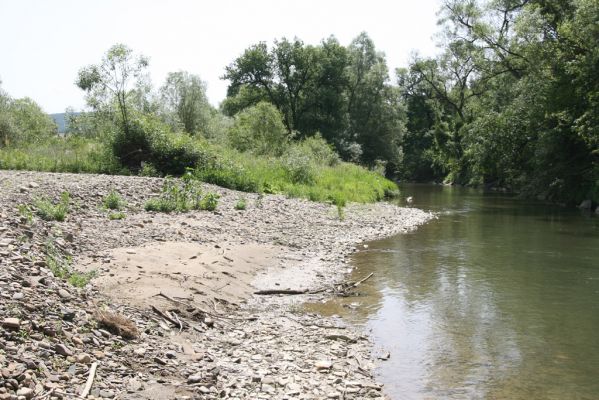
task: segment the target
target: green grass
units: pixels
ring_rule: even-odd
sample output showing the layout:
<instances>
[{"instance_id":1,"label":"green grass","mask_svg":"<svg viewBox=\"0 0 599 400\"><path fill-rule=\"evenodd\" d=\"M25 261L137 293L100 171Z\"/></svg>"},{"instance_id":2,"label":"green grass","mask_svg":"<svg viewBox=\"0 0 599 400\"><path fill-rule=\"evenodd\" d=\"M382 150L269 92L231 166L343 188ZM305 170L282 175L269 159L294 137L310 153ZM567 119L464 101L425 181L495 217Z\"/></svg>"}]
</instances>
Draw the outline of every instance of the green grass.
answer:
<instances>
[{"instance_id":1,"label":"green grass","mask_svg":"<svg viewBox=\"0 0 599 400\"><path fill-rule=\"evenodd\" d=\"M69 210L70 196L68 192L63 192L59 201L55 203L45 198L39 198L34 201L33 206L37 215L42 219L48 221L57 221L61 222L65 220Z\"/></svg>"},{"instance_id":2,"label":"green grass","mask_svg":"<svg viewBox=\"0 0 599 400\"><path fill-rule=\"evenodd\" d=\"M106 209L113 210L120 210L126 206L126 203L119 193L115 190L111 190L103 199L103 204Z\"/></svg>"},{"instance_id":3,"label":"green grass","mask_svg":"<svg viewBox=\"0 0 599 400\"><path fill-rule=\"evenodd\" d=\"M0 169L17 170L30 170L52 172L91 173L127 174L127 170L122 168L110 155L106 147L97 140L74 137L61 138L56 137L41 143L30 144L24 147L16 147L0 148Z\"/></svg>"},{"instance_id":4,"label":"green grass","mask_svg":"<svg viewBox=\"0 0 599 400\"><path fill-rule=\"evenodd\" d=\"M340 162L333 166L317 165L310 166L312 176L308 179L298 179L298 175L303 177L305 171L290 171L284 158L258 157L224 148L212 148L213 152L220 155L220 159L218 163L197 168L194 172L195 177L206 182L246 192L278 193L297 198L305 198L313 201L324 202L328 201L335 204L351 202L366 203L376 202L397 194L397 185L377 173L351 163Z\"/></svg>"},{"instance_id":5,"label":"green grass","mask_svg":"<svg viewBox=\"0 0 599 400\"><path fill-rule=\"evenodd\" d=\"M379 174L354 164L342 162L337 163L332 166L308 160L296 151L280 157L258 156L247 153L241 153L225 146L209 143L205 141L194 141L193 145L202 152L203 156L193 170L193 177L199 180L232 189L248 192L285 194L290 197L308 199L313 201L337 203L342 202L370 203L382 200L390 195L397 194L397 186ZM125 174L131 173L120 166L110 154L108 147L96 139L74 138L56 138L23 148L0 148L0 169L23 169L56 172L71 172ZM186 200L182 203L177 198L163 193L162 197L148 202L145 209L165 212L182 211L199 208L200 199ZM116 205L116 199L106 200L112 205Z\"/></svg>"}]
</instances>

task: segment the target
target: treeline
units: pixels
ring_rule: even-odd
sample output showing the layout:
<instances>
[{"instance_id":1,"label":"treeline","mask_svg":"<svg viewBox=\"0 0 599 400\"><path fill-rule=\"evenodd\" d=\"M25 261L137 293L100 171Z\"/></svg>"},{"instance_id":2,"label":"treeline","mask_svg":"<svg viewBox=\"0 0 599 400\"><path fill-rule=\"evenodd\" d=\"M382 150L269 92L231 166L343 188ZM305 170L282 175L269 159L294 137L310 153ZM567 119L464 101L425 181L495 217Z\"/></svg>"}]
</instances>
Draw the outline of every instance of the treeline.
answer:
<instances>
[{"instance_id":1,"label":"treeline","mask_svg":"<svg viewBox=\"0 0 599 400\"><path fill-rule=\"evenodd\" d=\"M445 0L440 11L440 54L432 58L415 57L407 68L398 69L391 77L384 57L365 32L344 47L333 36L316 45L285 39L252 45L226 67L223 78L229 82L227 97L217 110L206 99L206 86L199 76L186 72L172 72L161 87L153 89L146 71L149 61L123 45L112 46L100 63L83 68L75 83L86 92L91 112L72 117L69 124L72 136L100 138L109 148L110 163L137 173L141 165L160 174L179 174L191 165L205 165L215 153L244 154L248 161L252 156L275 157L289 179L307 184L314 181L319 166L333 166L341 160L354 162L396 179L463 184L506 189L542 199L572 204L587 199L599 202L599 5L595 0ZM39 109L31 100L9 100L5 94L0 102L0 147L54 129L39 122ZM29 119L19 109L38 116Z\"/></svg>"},{"instance_id":2,"label":"treeline","mask_svg":"<svg viewBox=\"0 0 599 400\"><path fill-rule=\"evenodd\" d=\"M264 42L250 47L226 69L225 78L231 83L222 109L228 116L260 101L269 101L282 113L286 129L299 138L319 133L346 159L372 166L376 163L387 165L387 175L408 180L445 182L507 189L550 201L573 203L586 199L599 200L599 50L599 3L594 0L547 1L543 0L453 0L444 2L440 13L441 53L435 58L415 58L408 68L396 70L397 85L391 85L384 57L365 33L361 34L346 48L330 37L317 46L282 39L269 48Z\"/></svg>"}]
</instances>

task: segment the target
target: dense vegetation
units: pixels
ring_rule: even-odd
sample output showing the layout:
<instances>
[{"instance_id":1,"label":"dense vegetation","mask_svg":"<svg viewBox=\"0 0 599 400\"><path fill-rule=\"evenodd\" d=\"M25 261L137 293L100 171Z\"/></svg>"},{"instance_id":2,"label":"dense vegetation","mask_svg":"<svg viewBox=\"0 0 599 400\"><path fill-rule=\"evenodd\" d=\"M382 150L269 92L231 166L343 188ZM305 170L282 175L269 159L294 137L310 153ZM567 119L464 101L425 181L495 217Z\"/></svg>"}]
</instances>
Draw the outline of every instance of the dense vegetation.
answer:
<instances>
[{"instance_id":1,"label":"dense vegetation","mask_svg":"<svg viewBox=\"0 0 599 400\"><path fill-rule=\"evenodd\" d=\"M434 58L415 57L407 68L398 69L393 83L384 56L364 32L345 47L332 36L316 45L285 39L250 46L226 68L223 78L229 82L227 97L217 110L207 102L205 85L198 76L183 71L170 73L162 87L153 90L147 75L148 60L121 44L111 48L100 63L83 68L75 82L86 93L91 112L71 115L67 138L56 138L50 121L30 99L14 100L0 92L0 167L156 175L181 175L191 168L198 179L246 191L280 192L317 200L330 200L341 203L347 200L374 201L391 192L395 186L380 175L409 180L432 181L504 188L547 200L572 204L587 198L599 202L599 132L599 3L593 0L445 0L440 13L440 53ZM375 173L345 162L361 164Z\"/></svg>"}]
</instances>

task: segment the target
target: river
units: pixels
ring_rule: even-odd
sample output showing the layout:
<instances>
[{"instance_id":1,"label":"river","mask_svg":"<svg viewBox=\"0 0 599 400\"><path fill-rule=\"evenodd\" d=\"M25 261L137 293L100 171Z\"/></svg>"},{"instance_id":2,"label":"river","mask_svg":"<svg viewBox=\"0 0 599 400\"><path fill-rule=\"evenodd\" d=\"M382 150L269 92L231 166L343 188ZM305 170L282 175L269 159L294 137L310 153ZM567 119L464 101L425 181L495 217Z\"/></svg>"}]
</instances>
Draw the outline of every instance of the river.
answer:
<instances>
[{"instance_id":1,"label":"river","mask_svg":"<svg viewBox=\"0 0 599 400\"><path fill-rule=\"evenodd\" d=\"M375 273L362 287L360 296L334 299L326 303L307 306L323 314L336 314L369 330L379 351L390 351L390 359L379 364L378 375L392 399L599 399L599 217L575 210L528 202L510 196L464 188L427 185L403 185L401 195L414 197L411 206L437 213L439 217L413 232L370 243L353 257L354 279Z\"/></svg>"}]
</instances>

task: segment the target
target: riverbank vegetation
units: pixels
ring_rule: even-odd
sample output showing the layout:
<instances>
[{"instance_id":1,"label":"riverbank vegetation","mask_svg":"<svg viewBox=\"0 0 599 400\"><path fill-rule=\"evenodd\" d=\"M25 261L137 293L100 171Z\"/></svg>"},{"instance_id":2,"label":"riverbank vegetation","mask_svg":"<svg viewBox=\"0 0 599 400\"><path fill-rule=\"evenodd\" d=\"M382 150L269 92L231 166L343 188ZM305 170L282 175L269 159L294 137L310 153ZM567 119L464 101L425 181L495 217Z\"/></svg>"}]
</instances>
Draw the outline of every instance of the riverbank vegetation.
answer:
<instances>
[{"instance_id":1,"label":"riverbank vegetation","mask_svg":"<svg viewBox=\"0 0 599 400\"><path fill-rule=\"evenodd\" d=\"M414 57L409 66L390 74L384 56L365 32L344 47L332 36L313 46L295 38L251 45L225 68L223 78L229 82L227 97L216 110L207 100L205 83L196 75L182 71L170 73L161 87L153 88L146 72L149 60L123 45L114 45L99 63L82 68L75 83L85 91L90 112L70 115L67 136L57 137L52 123L33 101L0 94L0 168L31 169L50 171L134 174L162 176L189 173L200 180L243 191L278 193L341 204L347 201L376 202L397 189L388 178L503 188L546 200L574 204L586 199L599 203L599 54L596 47L599 6L594 0L547 1L543 0L446 0L440 12L441 37L438 56L430 58Z\"/></svg>"}]
</instances>

